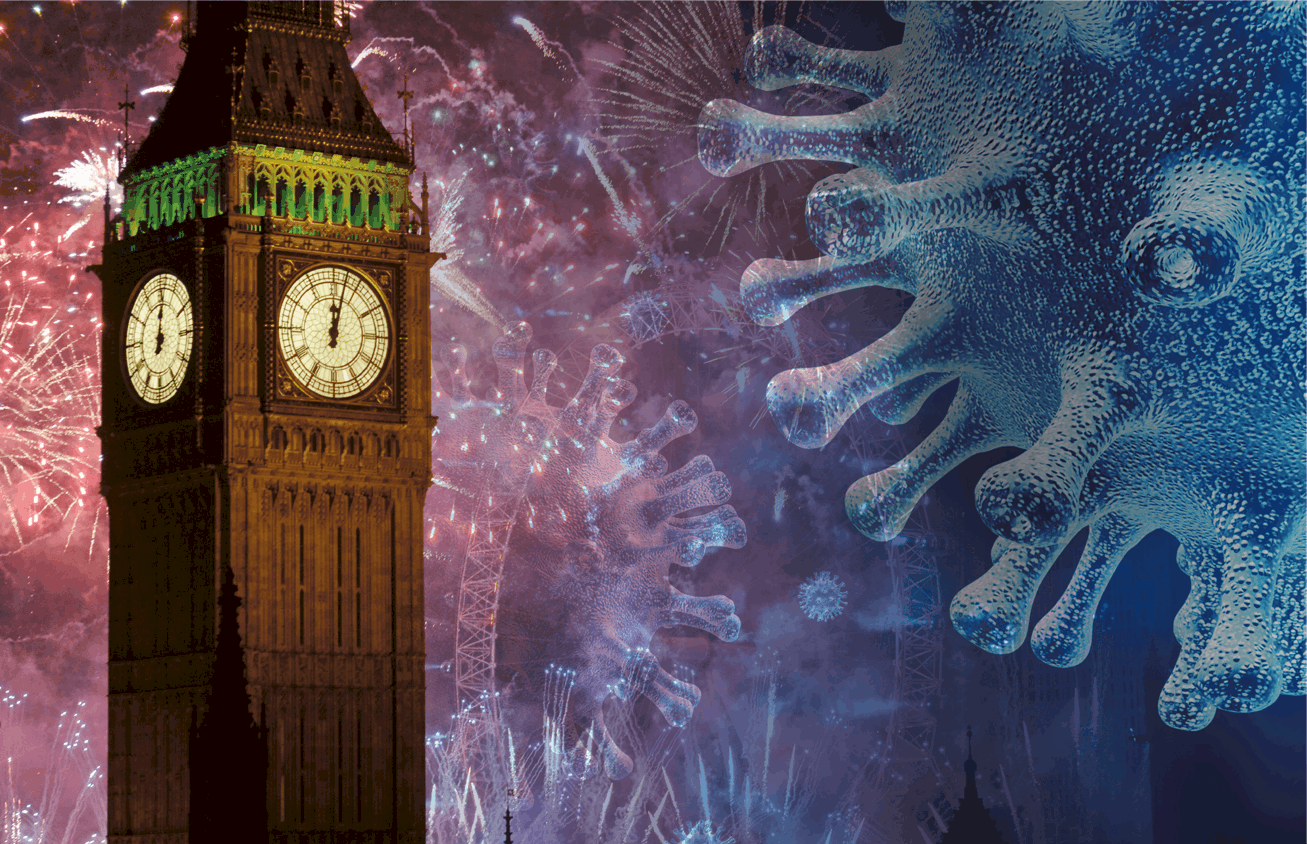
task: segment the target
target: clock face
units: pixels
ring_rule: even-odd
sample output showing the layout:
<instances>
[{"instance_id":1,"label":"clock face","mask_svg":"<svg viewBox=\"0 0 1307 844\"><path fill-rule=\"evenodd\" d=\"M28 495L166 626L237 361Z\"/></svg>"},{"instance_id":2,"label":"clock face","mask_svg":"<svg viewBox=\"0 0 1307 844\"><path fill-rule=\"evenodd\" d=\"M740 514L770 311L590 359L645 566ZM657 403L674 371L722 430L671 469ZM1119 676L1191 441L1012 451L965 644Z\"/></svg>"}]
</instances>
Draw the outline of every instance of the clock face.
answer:
<instances>
[{"instance_id":1,"label":"clock face","mask_svg":"<svg viewBox=\"0 0 1307 844\"><path fill-rule=\"evenodd\" d=\"M358 273L343 267L320 267L309 271L294 281L284 295L278 310L277 333L281 354L292 375L307 389L320 396L337 399L352 397L366 390L380 375L389 349L389 321L383 301L371 283Z\"/></svg>"},{"instance_id":2,"label":"clock face","mask_svg":"<svg viewBox=\"0 0 1307 844\"><path fill-rule=\"evenodd\" d=\"M137 395L146 403L156 405L167 401L177 393L184 379L192 349L193 322L191 301L187 289L176 275L161 273L152 277L140 288L131 304L124 333L124 361L129 382Z\"/></svg>"}]
</instances>

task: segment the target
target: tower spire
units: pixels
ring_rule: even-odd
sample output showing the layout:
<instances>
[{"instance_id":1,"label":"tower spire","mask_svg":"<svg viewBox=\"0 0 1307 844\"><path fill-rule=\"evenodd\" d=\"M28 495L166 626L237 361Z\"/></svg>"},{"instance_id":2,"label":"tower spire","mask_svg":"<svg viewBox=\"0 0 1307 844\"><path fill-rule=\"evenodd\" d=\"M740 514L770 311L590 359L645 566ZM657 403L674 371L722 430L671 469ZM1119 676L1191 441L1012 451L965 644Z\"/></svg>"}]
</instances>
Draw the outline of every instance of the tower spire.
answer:
<instances>
[{"instance_id":1,"label":"tower spire","mask_svg":"<svg viewBox=\"0 0 1307 844\"><path fill-rule=\"evenodd\" d=\"M136 104L130 97L128 82L124 80L124 100L118 103L117 107L123 111L124 117L124 126L120 151L119 170L122 170L126 161L130 156L129 111L134 109Z\"/></svg>"},{"instance_id":2,"label":"tower spire","mask_svg":"<svg viewBox=\"0 0 1307 844\"><path fill-rule=\"evenodd\" d=\"M406 67L403 73L403 88L397 92L397 97L403 101L403 130L404 146L411 162L414 157L414 139L410 134L409 111L409 101L413 98L414 94L408 87L409 73Z\"/></svg>"},{"instance_id":3,"label":"tower spire","mask_svg":"<svg viewBox=\"0 0 1307 844\"><path fill-rule=\"evenodd\" d=\"M976 763L972 757L972 731L969 724L967 728L968 756L964 764L964 769L966 776L966 784L964 794L964 799L974 800L978 798L978 794L975 777L977 767Z\"/></svg>"},{"instance_id":4,"label":"tower spire","mask_svg":"<svg viewBox=\"0 0 1307 844\"><path fill-rule=\"evenodd\" d=\"M966 783L964 794L939 844L1005 844L995 821L978 796L976 780L977 765L972 755L972 730L969 724L966 732L968 756L964 764Z\"/></svg>"}]
</instances>

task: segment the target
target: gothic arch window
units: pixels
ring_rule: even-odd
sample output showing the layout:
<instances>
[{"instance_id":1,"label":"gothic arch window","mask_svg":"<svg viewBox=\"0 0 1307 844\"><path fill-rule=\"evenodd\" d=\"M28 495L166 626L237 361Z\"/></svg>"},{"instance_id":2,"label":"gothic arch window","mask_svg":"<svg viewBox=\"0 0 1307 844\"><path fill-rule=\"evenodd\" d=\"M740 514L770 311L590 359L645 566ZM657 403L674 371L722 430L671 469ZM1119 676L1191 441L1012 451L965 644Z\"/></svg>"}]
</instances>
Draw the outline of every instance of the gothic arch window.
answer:
<instances>
[{"instance_id":1,"label":"gothic arch window","mask_svg":"<svg viewBox=\"0 0 1307 844\"><path fill-rule=\"evenodd\" d=\"M269 437L269 447L275 450L284 451L287 446L287 435L285 430L280 426L274 426L271 431Z\"/></svg>"},{"instance_id":2,"label":"gothic arch window","mask_svg":"<svg viewBox=\"0 0 1307 844\"><path fill-rule=\"evenodd\" d=\"M398 456L399 447L397 437L390 435L386 437L384 445L384 456L388 458L393 458Z\"/></svg>"},{"instance_id":3,"label":"gothic arch window","mask_svg":"<svg viewBox=\"0 0 1307 844\"><path fill-rule=\"evenodd\" d=\"M308 440L308 451L315 453L320 453L324 451L324 436L321 430L315 429L310 433Z\"/></svg>"},{"instance_id":4,"label":"gothic arch window","mask_svg":"<svg viewBox=\"0 0 1307 844\"><path fill-rule=\"evenodd\" d=\"M264 204L270 189L269 179L265 176L261 176L257 178L251 176L254 186L254 190L251 200L251 211L254 213L262 213Z\"/></svg>"},{"instance_id":5,"label":"gothic arch window","mask_svg":"<svg viewBox=\"0 0 1307 844\"><path fill-rule=\"evenodd\" d=\"M379 192L376 188L372 188L369 193L368 224L375 228L381 227L382 219L382 211L381 196Z\"/></svg>"},{"instance_id":6,"label":"gothic arch window","mask_svg":"<svg viewBox=\"0 0 1307 844\"><path fill-rule=\"evenodd\" d=\"M287 215L289 211L290 193L290 185L285 177L281 177L277 179L276 188L276 204L274 213L279 216L283 216Z\"/></svg>"},{"instance_id":7,"label":"gothic arch window","mask_svg":"<svg viewBox=\"0 0 1307 844\"><path fill-rule=\"evenodd\" d=\"M359 224L362 211L363 196L358 186L354 186L351 190L350 195L349 220L350 224L355 225Z\"/></svg>"},{"instance_id":8,"label":"gothic arch window","mask_svg":"<svg viewBox=\"0 0 1307 844\"><path fill-rule=\"evenodd\" d=\"M346 212L344 188L340 185L336 185L332 193L331 202L331 223L340 224L344 222Z\"/></svg>"}]
</instances>

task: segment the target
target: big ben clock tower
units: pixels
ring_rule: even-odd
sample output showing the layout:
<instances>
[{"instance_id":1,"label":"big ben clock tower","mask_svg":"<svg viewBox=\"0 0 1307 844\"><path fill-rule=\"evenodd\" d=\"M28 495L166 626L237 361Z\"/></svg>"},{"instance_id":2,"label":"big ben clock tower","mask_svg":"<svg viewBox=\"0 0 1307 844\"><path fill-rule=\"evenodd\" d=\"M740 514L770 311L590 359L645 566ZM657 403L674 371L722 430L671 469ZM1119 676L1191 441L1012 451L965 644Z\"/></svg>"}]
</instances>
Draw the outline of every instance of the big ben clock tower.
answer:
<instances>
[{"instance_id":1,"label":"big ben clock tower","mask_svg":"<svg viewBox=\"0 0 1307 844\"><path fill-rule=\"evenodd\" d=\"M104 284L102 475L110 527L109 735L109 840L155 844L263 838L264 833L223 836L221 802L230 798L232 816L254 810L271 842L388 842L416 844L423 839L424 705L422 511L430 474L429 268L440 255L429 251L425 184L420 206L410 197L411 154L381 126L349 64L349 18L332 2L199 2L185 62L166 106L119 176L126 193L121 217L107 220L103 261L95 269ZM226 759L196 755L205 726L218 723L219 700L234 700L259 752L242 756L236 734ZM217 687L235 677L236 695Z\"/></svg>"}]
</instances>

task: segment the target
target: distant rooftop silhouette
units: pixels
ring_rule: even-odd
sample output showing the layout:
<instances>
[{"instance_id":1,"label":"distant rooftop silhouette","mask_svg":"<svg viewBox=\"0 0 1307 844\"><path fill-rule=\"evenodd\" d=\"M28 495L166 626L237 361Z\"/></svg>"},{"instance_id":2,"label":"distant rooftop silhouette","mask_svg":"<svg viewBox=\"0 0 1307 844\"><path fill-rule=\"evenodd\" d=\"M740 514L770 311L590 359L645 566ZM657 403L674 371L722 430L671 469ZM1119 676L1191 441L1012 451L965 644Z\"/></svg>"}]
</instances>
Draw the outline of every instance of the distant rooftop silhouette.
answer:
<instances>
[{"instance_id":1,"label":"distant rooftop silhouette","mask_svg":"<svg viewBox=\"0 0 1307 844\"><path fill-rule=\"evenodd\" d=\"M973 735L969 724L967 729L968 749L968 756L964 766L966 777L965 791L947 831L942 838L940 844L1005 844L996 823L978 795L975 778L977 766L972 756L971 740Z\"/></svg>"}]
</instances>

